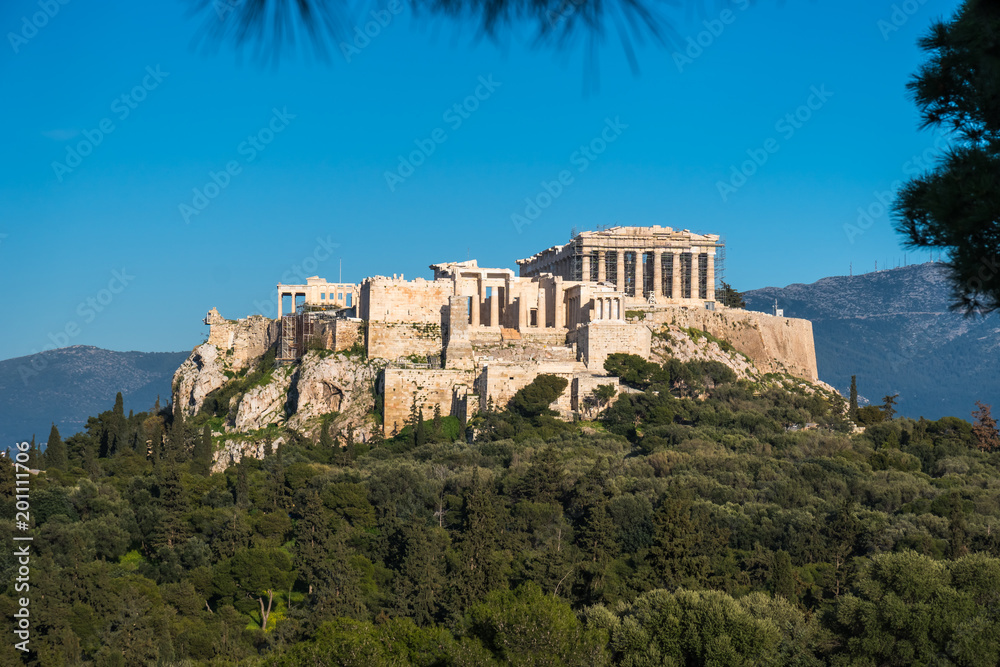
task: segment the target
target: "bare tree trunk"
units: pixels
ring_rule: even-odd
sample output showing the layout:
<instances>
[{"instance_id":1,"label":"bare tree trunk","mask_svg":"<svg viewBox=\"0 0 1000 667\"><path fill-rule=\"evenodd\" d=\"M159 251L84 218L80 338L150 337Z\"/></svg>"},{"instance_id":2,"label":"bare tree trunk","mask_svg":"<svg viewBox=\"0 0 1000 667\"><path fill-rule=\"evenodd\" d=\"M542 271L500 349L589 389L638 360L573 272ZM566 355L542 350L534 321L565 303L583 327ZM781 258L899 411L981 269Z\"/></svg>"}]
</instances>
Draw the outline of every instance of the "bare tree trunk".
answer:
<instances>
[{"instance_id":1,"label":"bare tree trunk","mask_svg":"<svg viewBox=\"0 0 1000 667\"><path fill-rule=\"evenodd\" d=\"M266 610L264 606L263 597L258 598L261 609L262 619L262 630L266 630L268 619L271 612L273 600L273 590L268 589L268 602Z\"/></svg>"}]
</instances>

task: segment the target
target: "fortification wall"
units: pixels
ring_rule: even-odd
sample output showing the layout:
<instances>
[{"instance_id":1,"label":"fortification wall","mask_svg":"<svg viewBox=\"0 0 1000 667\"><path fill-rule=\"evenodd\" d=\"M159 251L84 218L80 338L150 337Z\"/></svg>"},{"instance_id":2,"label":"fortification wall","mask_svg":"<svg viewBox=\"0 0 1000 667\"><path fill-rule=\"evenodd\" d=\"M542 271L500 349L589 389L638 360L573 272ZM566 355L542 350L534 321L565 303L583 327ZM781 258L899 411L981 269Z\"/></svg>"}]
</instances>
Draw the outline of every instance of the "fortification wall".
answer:
<instances>
[{"instance_id":1,"label":"fortification wall","mask_svg":"<svg viewBox=\"0 0 1000 667\"><path fill-rule=\"evenodd\" d=\"M434 323L423 324L369 321L367 329L367 352L369 357L393 360L413 355L425 356L430 355L441 355L443 342L440 324Z\"/></svg>"},{"instance_id":2,"label":"fortification wall","mask_svg":"<svg viewBox=\"0 0 1000 667\"><path fill-rule=\"evenodd\" d=\"M330 327L331 339L327 346L334 351L342 351L351 349L358 342L364 343L364 323L357 320L337 319L332 322Z\"/></svg>"},{"instance_id":3,"label":"fortification wall","mask_svg":"<svg viewBox=\"0 0 1000 667\"><path fill-rule=\"evenodd\" d=\"M366 320L385 322L399 322L440 325L443 320L443 309L447 306L454 286L450 280L430 281L419 278L411 282L396 278L374 277L366 280L362 285L359 317Z\"/></svg>"},{"instance_id":4,"label":"fortification wall","mask_svg":"<svg viewBox=\"0 0 1000 667\"><path fill-rule=\"evenodd\" d=\"M277 322L261 315L253 315L247 318L236 320L228 320L222 317L217 309L213 307L204 320L210 327L208 343L218 348L228 366L233 370L239 370L249 365L265 353L269 347L277 341L279 328Z\"/></svg>"},{"instance_id":5,"label":"fortification wall","mask_svg":"<svg viewBox=\"0 0 1000 667\"><path fill-rule=\"evenodd\" d=\"M424 419L430 419L433 415L435 406L439 406L443 416L453 415L462 419L478 408L472 390L476 376L474 372L462 370L390 368L384 370L384 435L389 437L399 432L406 424L415 399L418 409L422 407ZM466 406L467 396L471 404Z\"/></svg>"},{"instance_id":6,"label":"fortification wall","mask_svg":"<svg viewBox=\"0 0 1000 667\"><path fill-rule=\"evenodd\" d=\"M722 308L715 311L677 308L655 311L653 317L655 322L670 323L687 328L697 328L732 344L735 349L749 357L761 372L782 372L813 382L818 381L818 375L812 324L809 320L774 316L764 313L738 309Z\"/></svg>"},{"instance_id":7,"label":"fortification wall","mask_svg":"<svg viewBox=\"0 0 1000 667\"><path fill-rule=\"evenodd\" d=\"M576 362L514 363L494 362L484 368L480 379L479 388L480 401L484 406L489 399L498 410L505 407L517 391L531 383L539 374L551 374L565 378L568 382L567 387L551 407L565 417L571 416L573 409L573 380L575 375L584 369Z\"/></svg>"},{"instance_id":8,"label":"fortification wall","mask_svg":"<svg viewBox=\"0 0 1000 667\"><path fill-rule=\"evenodd\" d=\"M595 321L576 329L576 336L579 358L593 371L602 370L608 355L615 353L625 353L638 355L648 359L650 355L652 335L650 330L644 323L629 323L610 321Z\"/></svg>"}]
</instances>

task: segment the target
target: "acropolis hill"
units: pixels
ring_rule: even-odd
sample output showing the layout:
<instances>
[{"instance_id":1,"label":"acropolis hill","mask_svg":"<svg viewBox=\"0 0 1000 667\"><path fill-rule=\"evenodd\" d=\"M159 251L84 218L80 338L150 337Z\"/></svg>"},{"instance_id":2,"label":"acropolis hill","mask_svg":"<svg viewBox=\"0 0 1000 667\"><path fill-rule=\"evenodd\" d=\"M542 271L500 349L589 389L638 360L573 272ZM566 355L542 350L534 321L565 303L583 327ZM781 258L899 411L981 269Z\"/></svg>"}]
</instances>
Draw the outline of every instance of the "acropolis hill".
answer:
<instances>
[{"instance_id":1,"label":"acropolis hill","mask_svg":"<svg viewBox=\"0 0 1000 667\"><path fill-rule=\"evenodd\" d=\"M620 384L603 369L609 354L623 352L654 360L673 355L721 359L744 377L776 372L816 384L818 380L811 322L730 308L716 301L715 264L720 237L664 227L617 227L578 234L565 245L552 246L518 262L519 270L480 267L475 260L433 264L431 279L375 276L356 283L330 283L317 276L300 285L277 284L279 306L276 319L259 316L227 321L213 308L205 318L211 333L174 375L175 399L190 416L200 411L206 396L258 361L274 346L277 367L268 382L232 397L225 433L248 434L276 424L312 433L323 416L335 412L337 425L368 438L377 431L391 437L404 426L414 405L430 416L436 409L465 421L488 404L503 406L521 388L543 373L565 377L569 386L552 406L565 420L588 415L587 399L598 385ZM370 417L382 398L381 424Z\"/></svg>"}]
</instances>

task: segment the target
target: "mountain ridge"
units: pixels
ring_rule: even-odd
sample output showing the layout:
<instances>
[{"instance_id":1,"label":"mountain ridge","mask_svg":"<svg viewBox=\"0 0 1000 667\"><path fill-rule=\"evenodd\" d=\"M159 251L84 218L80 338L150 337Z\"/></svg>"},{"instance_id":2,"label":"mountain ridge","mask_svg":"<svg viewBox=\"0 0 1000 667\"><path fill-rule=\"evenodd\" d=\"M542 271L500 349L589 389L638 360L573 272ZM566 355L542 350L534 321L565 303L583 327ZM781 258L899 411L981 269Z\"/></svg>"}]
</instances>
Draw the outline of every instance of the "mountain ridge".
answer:
<instances>
[{"instance_id":1,"label":"mountain ridge","mask_svg":"<svg viewBox=\"0 0 1000 667\"><path fill-rule=\"evenodd\" d=\"M173 372L187 356L188 352L119 352L91 346L77 345L0 361L0 450L34 435L39 442L47 439L51 424L55 422L64 438L82 429L88 417L112 407L118 390L122 392L126 410L144 411L151 409L158 394L165 405L169 400Z\"/></svg>"},{"instance_id":2,"label":"mountain ridge","mask_svg":"<svg viewBox=\"0 0 1000 667\"><path fill-rule=\"evenodd\" d=\"M851 375L857 375L860 395L877 404L885 395L900 393L899 412L906 416L936 419L946 415L969 419L976 400L1000 405L1000 316L970 318L951 310L952 294L945 264L926 263L852 276L831 276L809 284L795 283L782 288L767 287L745 292L748 309L770 312L776 298L785 315L812 320L820 378L847 395Z\"/></svg>"}]
</instances>

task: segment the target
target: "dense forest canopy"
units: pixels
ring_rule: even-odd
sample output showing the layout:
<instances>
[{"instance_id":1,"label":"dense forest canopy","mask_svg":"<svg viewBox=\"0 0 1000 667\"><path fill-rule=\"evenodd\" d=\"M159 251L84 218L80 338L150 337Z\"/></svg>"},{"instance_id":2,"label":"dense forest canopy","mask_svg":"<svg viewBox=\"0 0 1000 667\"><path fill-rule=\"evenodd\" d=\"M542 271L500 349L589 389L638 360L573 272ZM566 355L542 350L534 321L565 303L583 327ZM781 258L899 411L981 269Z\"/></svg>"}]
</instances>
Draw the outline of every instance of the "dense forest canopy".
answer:
<instances>
[{"instance_id":1,"label":"dense forest canopy","mask_svg":"<svg viewBox=\"0 0 1000 667\"><path fill-rule=\"evenodd\" d=\"M749 382L710 362L653 362L618 354L607 361L631 386L604 395L601 421L565 423L546 408L566 384L544 375L504 406L492 407L463 426L451 417L418 418L397 437L377 443L346 442L350 435L326 430L318 443L296 435L261 460L246 458L222 472L209 473L212 411L187 419L169 407L125 416L120 404L90 420L86 431L63 440L54 428L45 454L30 452L44 472L33 477L32 650L27 662L37 665L499 665L996 665L1000 659L1000 459L983 423L950 418L933 421L885 418L859 431L848 421L845 401L785 376ZM3 532L13 534L13 467L2 461ZM14 560L8 550L0 559L7 588L0 609L8 619L15 610ZM6 664L21 660L9 641L1 650Z\"/></svg>"}]
</instances>

